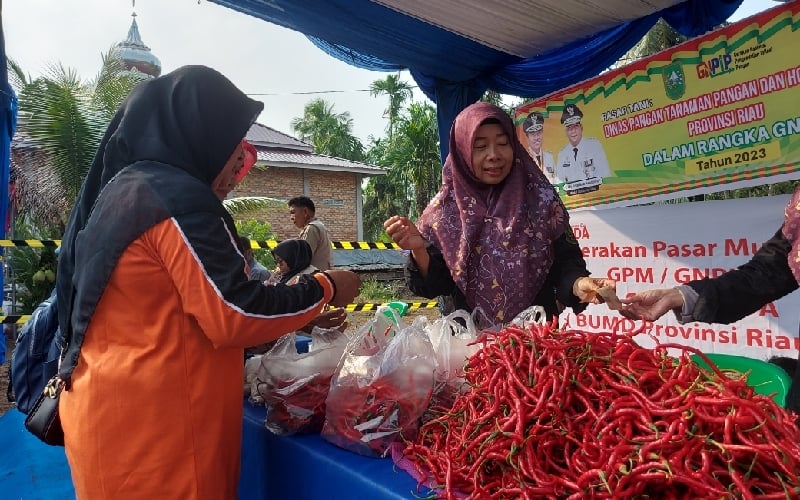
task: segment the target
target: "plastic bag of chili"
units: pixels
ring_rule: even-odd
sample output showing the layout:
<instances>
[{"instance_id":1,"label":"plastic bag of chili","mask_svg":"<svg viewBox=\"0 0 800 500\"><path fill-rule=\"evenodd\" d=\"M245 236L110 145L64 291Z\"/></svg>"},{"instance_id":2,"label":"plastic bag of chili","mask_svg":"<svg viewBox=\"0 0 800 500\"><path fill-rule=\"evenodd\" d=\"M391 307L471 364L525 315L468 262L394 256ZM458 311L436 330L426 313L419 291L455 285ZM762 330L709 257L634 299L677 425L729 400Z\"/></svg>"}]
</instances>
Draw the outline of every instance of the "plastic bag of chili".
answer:
<instances>
[{"instance_id":1,"label":"plastic bag of chili","mask_svg":"<svg viewBox=\"0 0 800 500\"><path fill-rule=\"evenodd\" d=\"M382 332L375 327L385 322L385 308L379 308L373 321L361 328L351 340L331 381L331 386L326 403L326 415L321 437L338 446L366 456L385 456L391 444L415 436L422 415L429 403L433 386L435 358L427 333L417 323L407 326L398 318Z\"/></svg>"},{"instance_id":2,"label":"plastic bag of chili","mask_svg":"<svg viewBox=\"0 0 800 500\"><path fill-rule=\"evenodd\" d=\"M297 353L295 334L289 334L280 338L271 350L262 356L253 386L267 408L266 427L272 432L279 435L286 435L321 432L325 416L325 404L330 387L330 381L347 344L348 337L334 329L330 330L315 328L311 334L313 349L307 353Z\"/></svg>"}]
</instances>

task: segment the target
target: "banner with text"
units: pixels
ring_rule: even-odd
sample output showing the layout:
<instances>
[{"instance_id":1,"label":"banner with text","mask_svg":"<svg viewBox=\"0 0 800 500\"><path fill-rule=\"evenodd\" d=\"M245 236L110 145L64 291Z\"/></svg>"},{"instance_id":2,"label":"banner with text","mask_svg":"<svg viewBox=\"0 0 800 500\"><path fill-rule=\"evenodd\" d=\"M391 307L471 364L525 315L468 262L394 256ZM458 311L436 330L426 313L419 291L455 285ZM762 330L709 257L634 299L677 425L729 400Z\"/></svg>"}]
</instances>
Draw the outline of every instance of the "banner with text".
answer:
<instances>
[{"instance_id":1,"label":"banner with text","mask_svg":"<svg viewBox=\"0 0 800 500\"><path fill-rule=\"evenodd\" d=\"M515 120L519 137L559 192L568 208L623 206L800 178L800 85L800 66L796 52L800 46L800 0L772 9L518 108Z\"/></svg>"},{"instance_id":2,"label":"banner with text","mask_svg":"<svg viewBox=\"0 0 800 500\"><path fill-rule=\"evenodd\" d=\"M717 276L748 261L765 241L774 235L782 223L784 210L790 195L772 197L621 208L599 211L579 211L571 215L571 223L592 275L605 276L617 280L617 290L620 297L648 289L672 287L692 280ZM706 352L735 354L764 359L774 355L796 357L800 344L798 329L800 325L800 291L762 307L758 312L730 325L710 324L695 322L680 325L671 311L650 325L651 331L661 342L673 342L696 347ZM569 308L562 316L572 327L588 331L613 331L618 328L630 332L642 324L624 318L604 305L591 305L582 313L576 316Z\"/></svg>"}]
</instances>

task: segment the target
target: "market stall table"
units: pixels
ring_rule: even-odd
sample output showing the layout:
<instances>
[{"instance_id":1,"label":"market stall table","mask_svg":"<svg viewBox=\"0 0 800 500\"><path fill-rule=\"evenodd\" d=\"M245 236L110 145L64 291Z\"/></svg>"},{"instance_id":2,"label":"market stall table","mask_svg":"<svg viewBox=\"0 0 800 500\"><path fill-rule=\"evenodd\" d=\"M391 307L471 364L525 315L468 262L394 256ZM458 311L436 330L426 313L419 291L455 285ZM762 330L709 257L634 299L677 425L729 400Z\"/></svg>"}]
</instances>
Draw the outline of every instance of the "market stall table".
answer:
<instances>
[{"instance_id":1,"label":"market stall table","mask_svg":"<svg viewBox=\"0 0 800 500\"><path fill-rule=\"evenodd\" d=\"M298 499L414 499L416 491L416 482L406 473L395 468L391 460L364 457L335 447L316 435L284 437L274 435L264 427L266 409L244 402L242 462L242 475L238 494L241 500ZM24 415L13 408L0 418L0 497L30 500L72 499L75 495L63 447L48 447L23 428Z\"/></svg>"},{"instance_id":2,"label":"market stall table","mask_svg":"<svg viewBox=\"0 0 800 500\"><path fill-rule=\"evenodd\" d=\"M45 445L25 429L24 424L25 415L15 409L10 409L0 417L0 493L1 498L32 500L51 500L74 499L75 494L63 448Z\"/></svg>"},{"instance_id":3,"label":"market stall table","mask_svg":"<svg viewBox=\"0 0 800 500\"><path fill-rule=\"evenodd\" d=\"M319 435L277 436L268 431L264 425L266 408L254 406L246 402L244 418L242 465L242 474L239 491L241 499L281 499L285 498L302 499L350 500L363 499L412 499L427 495L429 490L417 491L417 482L405 472L395 467L391 459L381 459L366 457L339 448L322 439Z\"/></svg>"}]
</instances>

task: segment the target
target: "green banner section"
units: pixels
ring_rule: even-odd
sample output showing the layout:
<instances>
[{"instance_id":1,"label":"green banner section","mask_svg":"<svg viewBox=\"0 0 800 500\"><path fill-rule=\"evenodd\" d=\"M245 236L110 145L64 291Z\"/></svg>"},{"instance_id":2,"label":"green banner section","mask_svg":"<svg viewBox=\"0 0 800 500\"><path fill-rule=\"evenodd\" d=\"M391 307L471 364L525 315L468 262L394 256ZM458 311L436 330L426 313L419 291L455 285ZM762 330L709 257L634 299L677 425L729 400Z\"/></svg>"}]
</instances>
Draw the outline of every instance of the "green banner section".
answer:
<instances>
[{"instance_id":1,"label":"green banner section","mask_svg":"<svg viewBox=\"0 0 800 500\"><path fill-rule=\"evenodd\" d=\"M800 43L800 0L772 9L518 108L515 119L520 139L559 192L568 208L618 206L745 187L800 177L800 59L796 56Z\"/></svg>"}]
</instances>

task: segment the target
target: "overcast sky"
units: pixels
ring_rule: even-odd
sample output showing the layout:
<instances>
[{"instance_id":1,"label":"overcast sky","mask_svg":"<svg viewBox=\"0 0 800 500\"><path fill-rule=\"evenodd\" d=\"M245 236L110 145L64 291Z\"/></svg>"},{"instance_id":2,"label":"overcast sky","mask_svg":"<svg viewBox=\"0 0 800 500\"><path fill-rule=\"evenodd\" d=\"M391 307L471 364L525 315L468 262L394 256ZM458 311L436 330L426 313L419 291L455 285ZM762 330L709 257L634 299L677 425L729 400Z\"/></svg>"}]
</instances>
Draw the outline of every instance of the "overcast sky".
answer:
<instances>
[{"instance_id":1,"label":"overcast sky","mask_svg":"<svg viewBox=\"0 0 800 500\"><path fill-rule=\"evenodd\" d=\"M367 71L350 66L325 54L298 33L202 0L138 0L135 8L142 40L161 61L164 73L186 64L203 64L219 70L244 91L266 104L258 122L289 134L291 118L301 116L305 104L317 96L333 104L336 112L349 111L354 121L354 133L364 141L370 135L381 136L386 125L383 115L387 99L371 97L366 90L373 81L385 78L386 73ZM1 4L7 54L34 78L44 72L49 64L58 63L73 69L87 81L99 72L102 53L126 37L133 9L131 0L7 0ZM773 0L745 0L733 19L739 19L777 5ZM415 92L415 100L425 100L420 92ZM402 79L414 83L405 71ZM304 93L325 91L330 93L309 95Z\"/></svg>"}]
</instances>

